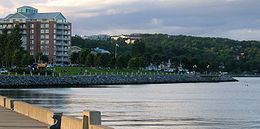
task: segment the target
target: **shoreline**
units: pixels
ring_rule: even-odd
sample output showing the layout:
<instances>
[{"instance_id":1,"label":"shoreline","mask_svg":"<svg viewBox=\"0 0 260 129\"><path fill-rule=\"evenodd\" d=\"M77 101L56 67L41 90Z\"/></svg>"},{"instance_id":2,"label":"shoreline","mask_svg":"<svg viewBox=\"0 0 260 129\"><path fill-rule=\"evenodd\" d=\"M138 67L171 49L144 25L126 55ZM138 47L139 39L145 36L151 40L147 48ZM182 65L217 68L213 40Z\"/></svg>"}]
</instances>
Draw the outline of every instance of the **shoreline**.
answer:
<instances>
[{"instance_id":1,"label":"shoreline","mask_svg":"<svg viewBox=\"0 0 260 129\"><path fill-rule=\"evenodd\" d=\"M178 83L191 83L210 82L214 83L219 82L232 82L239 81L228 75L222 76L208 76L204 77L193 75L194 76L184 75L93 75L89 76L63 76L59 77L51 76L0 76L0 89L13 88L91 88L106 87L101 85L111 85L144 84L157 84Z\"/></svg>"}]
</instances>

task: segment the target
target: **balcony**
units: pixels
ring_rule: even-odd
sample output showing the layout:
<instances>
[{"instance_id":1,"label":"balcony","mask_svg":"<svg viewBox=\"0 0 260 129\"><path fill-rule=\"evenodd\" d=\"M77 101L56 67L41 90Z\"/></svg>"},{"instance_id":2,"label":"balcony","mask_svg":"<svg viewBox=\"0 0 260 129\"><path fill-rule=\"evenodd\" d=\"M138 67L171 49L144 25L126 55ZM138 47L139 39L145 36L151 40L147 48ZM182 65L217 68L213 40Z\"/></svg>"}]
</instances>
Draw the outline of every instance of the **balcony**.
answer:
<instances>
[{"instance_id":1,"label":"balcony","mask_svg":"<svg viewBox=\"0 0 260 129\"><path fill-rule=\"evenodd\" d=\"M64 38L62 37L57 37L56 40L64 40Z\"/></svg>"},{"instance_id":2,"label":"balcony","mask_svg":"<svg viewBox=\"0 0 260 129\"><path fill-rule=\"evenodd\" d=\"M64 48L57 48L57 51L64 51Z\"/></svg>"},{"instance_id":3,"label":"balcony","mask_svg":"<svg viewBox=\"0 0 260 129\"><path fill-rule=\"evenodd\" d=\"M59 42L55 44L58 46L61 46L62 44L63 43Z\"/></svg>"},{"instance_id":4,"label":"balcony","mask_svg":"<svg viewBox=\"0 0 260 129\"><path fill-rule=\"evenodd\" d=\"M57 56L66 57L68 57L70 55L62 53L57 53Z\"/></svg>"},{"instance_id":5,"label":"balcony","mask_svg":"<svg viewBox=\"0 0 260 129\"><path fill-rule=\"evenodd\" d=\"M69 59L67 58L62 58L64 59L60 58L56 58L58 59L55 61L64 62L69 62Z\"/></svg>"}]
</instances>

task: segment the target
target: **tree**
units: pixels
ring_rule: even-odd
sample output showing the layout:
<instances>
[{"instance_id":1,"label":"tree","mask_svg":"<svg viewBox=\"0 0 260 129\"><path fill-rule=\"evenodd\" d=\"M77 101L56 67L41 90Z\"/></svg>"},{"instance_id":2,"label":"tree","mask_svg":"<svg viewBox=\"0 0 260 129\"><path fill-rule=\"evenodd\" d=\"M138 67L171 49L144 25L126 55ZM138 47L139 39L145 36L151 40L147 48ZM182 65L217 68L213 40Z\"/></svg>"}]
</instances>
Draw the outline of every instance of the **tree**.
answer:
<instances>
[{"instance_id":1,"label":"tree","mask_svg":"<svg viewBox=\"0 0 260 129\"><path fill-rule=\"evenodd\" d=\"M1 64L3 67L5 60L5 53L6 55L5 51L6 52L5 48L6 50L7 40L7 34L8 36L7 31L8 31L5 27L2 31L2 34L0 34L0 47L1 45L0 50L0 56Z\"/></svg>"},{"instance_id":2,"label":"tree","mask_svg":"<svg viewBox=\"0 0 260 129\"><path fill-rule=\"evenodd\" d=\"M23 65L22 62L21 63L23 56L22 58L23 54L23 51L19 50L21 49L16 49L14 52L13 56L12 57L12 64L18 66L22 66Z\"/></svg>"},{"instance_id":3,"label":"tree","mask_svg":"<svg viewBox=\"0 0 260 129\"><path fill-rule=\"evenodd\" d=\"M70 57L71 63L76 64L78 64L79 53L75 52L73 52Z\"/></svg>"},{"instance_id":4,"label":"tree","mask_svg":"<svg viewBox=\"0 0 260 129\"><path fill-rule=\"evenodd\" d=\"M13 61L12 63L12 58L15 50L18 49L22 49L21 47L22 43L21 36L22 38L21 31L19 25L15 25L15 26L11 31L11 33L7 35L7 42L5 50L5 60L8 66L12 65Z\"/></svg>"},{"instance_id":5,"label":"tree","mask_svg":"<svg viewBox=\"0 0 260 129\"><path fill-rule=\"evenodd\" d=\"M25 66L29 65L33 63L33 57L29 56L29 55L26 51L22 56L21 62L21 66Z\"/></svg>"},{"instance_id":6,"label":"tree","mask_svg":"<svg viewBox=\"0 0 260 129\"><path fill-rule=\"evenodd\" d=\"M145 43L141 40L136 40L133 45L132 48L132 56L135 57L143 56L145 52Z\"/></svg>"},{"instance_id":7,"label":"tree","mask_svg":"<svg viewBox=\"0 0 260 129\"><path fill-rule=\"evenodd\" d=\"M118 65L115 63L117 63L114 55L110 55L110 60L108 64L109 67L112 68L119 67L115 65Z\"/></svg>"},{"instance_id":8,"label":"tree","mask_svg":"<svg viewBox=\"0 0 260 129\"><path fill-rule=\"evenodd\" d=\"M129 60L131 59L131 57L130 53L126 52L125 53L119 56L118 55L117 62L117 67L121 68L119 69L123 68L127 68Z\"/></svg>"},{"instance_id":9,"label":"tree","mask_svg":"<svg viewBox=\"0 0 260 129\"><path fill-rule=\"evenodd\" d=\"M95 55L91 53L90 52L87 56L85 64L90 67L94 67L95 65Z\"/></svg>"},{"instance_id":10,"label":"tree","mask_svg":"<svg viewBox=\"0 0 260 129\"><path fill-rule=\"evenodd\" d=\"M79 56L79 58L78 59L80 64L85 64L86 62L86 58L89 53L90 53L88 49L84 48L80 51Z\"/></svg>"},{"instance_id":11,"label":"tree","mask_svg":"<svg viewBox=\"0 0 260 129\"><path fill-rule=\"evenodd\" d=\"M38 63L48 63L49 61L49 60L48 56L44 55L40 52L38 54L37 52L36 60L38 60Z\"/></svg>"},{"instance_id":12,"label":"tree","mask_svg":"<svg viewBox=\"0 0 260 129\"><path fill-rule=\"evenodd\" d=\"M139 67L139 58L138 57L134 57L130 59L128 65L128 67L134 69L138 69Z\"/></svg>"},{"instance_id":13,"label":"tree","mask_svg":"<svg viewBox=\"0 0 260 129\"><path fill-rule=\"evenodd\" d=\"M147 61L144 57L140 57L138 58L139 60L139 67L144 68L148 65Z\"/></svg>"},{"instance_id":14,"label":"tree","mask_svg":"<svg viewBox=\"0 0 260 129\"><path fill-rule=\"evenodd\" d=\"M108 67L109 64L108 64L110 60L110 58L109 54L100 54L97 56L97 60L96 64L99 66L104 67Z\"/></svg>"}]
</instances>

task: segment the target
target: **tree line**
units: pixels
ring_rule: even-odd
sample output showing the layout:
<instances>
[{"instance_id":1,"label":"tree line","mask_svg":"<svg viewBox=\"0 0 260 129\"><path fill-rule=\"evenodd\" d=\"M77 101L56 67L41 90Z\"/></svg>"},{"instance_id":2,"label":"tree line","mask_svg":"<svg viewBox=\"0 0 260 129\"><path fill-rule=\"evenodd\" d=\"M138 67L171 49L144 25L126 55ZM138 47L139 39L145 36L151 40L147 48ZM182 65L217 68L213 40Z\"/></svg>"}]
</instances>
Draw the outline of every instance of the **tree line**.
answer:
<instances>
[{"instance_id":1,"label":"tree line","mask_svg":"<svg viewBox=\"0 0 260 129\"><path fill-rule=\"evenodd\" d=\"M26 66L31 63L33 59L32 58L25 49L21 46L23 42L22 43L21 37L22 39L21 31L19 25L15 25L15 26L13 29L9 30L5 28L6 29L3 29L1 34L0 35L0 54L1 66L5 66L8 67L16 65L14 66L19 66L23 67Z\"/></svg>"},{"instance_id":2,"label":"tree line","mask_svg":"<svg viewBox=\"0 0 260 129\"><path fill-rule=\"evenodd\" d=\"M260 41L240 41L223 38L198 37L181 35L175 36L164 34L140 34L135 36L142 37L142 39L137 41L133 44L126 44L123 39L115 40L110 39L106 40L95 40L83 39L79 36L72 37L72 45L78 46L83 48L89 52L93 48L97 47L102 48L108 50L112 53L107 64L113 60L116 67L123 68L134 68L136 69L145 67L151 64L155 66L162 64L166 64L170 59L173 67L178 68L181 64L184 69L188 69L190 71L197 71L201 72L210 71L215 72L220 71L224 71L234 73L255 73L260 72ZM89 60L86 59L89 54L83 54L81 51L76 58L72 57L73 63L88 64ZM102 54L96 55L93 59L98 62L98 59ZM117 57L114 56L116 49L118 49L117 51ZM98 63L91 63L93 67ZM116 46L117 43L120 46L117 48ZM100 65L102 67L106 67L108 66ZM76 56L76 53L72 54L72 55Z\"/></svg>"},{"instance_id":3,"label":"tree line","mask_svg":"<svg viewBox=\"0 0 260 129\"><path fill-rule=\"evenodd\" d=\"M44 55L41 52L37 53L36 57L32 56L29 55L28 51L25 50L22 46L23 41L21 40L22 36L20 27L18 26L20 25L16 25L10 30L9 30L6 28L4 28L0 34L0 65L3 67L9 67L14 66L21 67L25 67L35 62L39 62L48 63L49 61L48 56Z\"/></svg>"}]
</instances>

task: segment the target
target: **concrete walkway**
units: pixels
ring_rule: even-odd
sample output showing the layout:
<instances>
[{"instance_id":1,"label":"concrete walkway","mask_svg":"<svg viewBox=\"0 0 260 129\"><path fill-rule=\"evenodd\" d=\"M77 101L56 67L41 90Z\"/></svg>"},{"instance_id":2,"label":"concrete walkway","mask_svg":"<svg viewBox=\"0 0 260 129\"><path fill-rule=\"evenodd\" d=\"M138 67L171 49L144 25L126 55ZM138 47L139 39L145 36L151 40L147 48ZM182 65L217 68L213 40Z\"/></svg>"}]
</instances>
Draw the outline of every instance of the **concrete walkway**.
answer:
<instances>
[{"instance_id":1,"label":"concrete walkway","mask_svg":"<svg viewBox=\"0 0 260 129\"><path fill-rule=\"evenodd\" d=\"M0 106L0 129L47 129L48 127L48 125L32 119L28 117L15 112L11 110L6 109Z\"/></svg>"}]
</instances>

